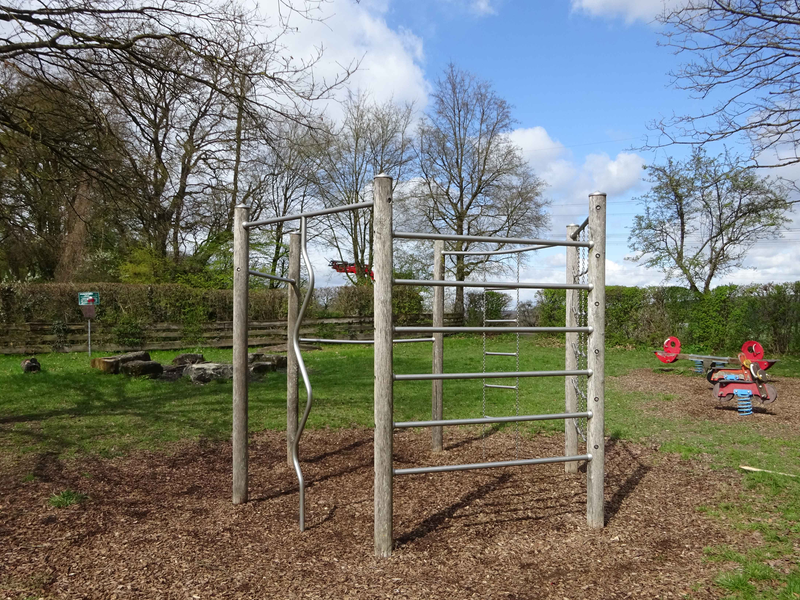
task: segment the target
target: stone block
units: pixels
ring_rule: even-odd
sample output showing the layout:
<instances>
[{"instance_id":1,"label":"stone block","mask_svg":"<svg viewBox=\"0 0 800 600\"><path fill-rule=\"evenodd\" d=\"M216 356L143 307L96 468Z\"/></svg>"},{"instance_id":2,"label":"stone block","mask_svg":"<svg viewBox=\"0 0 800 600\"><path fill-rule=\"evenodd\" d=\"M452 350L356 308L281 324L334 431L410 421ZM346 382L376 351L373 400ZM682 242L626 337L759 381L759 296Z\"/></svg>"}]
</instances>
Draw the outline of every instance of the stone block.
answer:
<instances>
[{"instance_id":1,"label":"stone block","mask_svg":"<svg viewBox=\"0 0 800 600\"><path fill-rule=\"evenodd\" d=\"M203 354L195 353L185 353L177 356L172 360L172 365L188 365L206 362Z\"/></svg>"},{"instance_id":2,"label":"stone block","mask_svg":"<svg viewBox=\"0 0 800 600\"><path fill-rule=\"evenodd\" d=\"M199 364L188 365L184 372L184 376L189 377L192 382L204 384L213 381L231 380L233 376L233 367L231 364L215 363L197 363Z\"/></svg>"}]
</instances>

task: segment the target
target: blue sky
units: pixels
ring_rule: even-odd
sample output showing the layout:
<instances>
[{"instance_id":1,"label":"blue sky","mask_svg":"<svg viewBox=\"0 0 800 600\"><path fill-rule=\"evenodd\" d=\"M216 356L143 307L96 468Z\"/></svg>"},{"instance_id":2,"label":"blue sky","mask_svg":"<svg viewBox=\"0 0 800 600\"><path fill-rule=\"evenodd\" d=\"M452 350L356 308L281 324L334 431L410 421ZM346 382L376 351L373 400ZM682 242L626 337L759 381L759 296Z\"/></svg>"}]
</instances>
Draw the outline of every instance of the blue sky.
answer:
<instances>
[{"instance_id":1,"label":"blue sky","mask_svg":"<svg viewBox=\"0 0 800 600\"><path fill-rule=\"evenodd\" d=\"M491 82L497 93L513 105L518 128L512 136L539 175L549 183L547 194L551 200L552 236L562 236L565 224L583 219L589 191L598 190L608 192L608 284L643 285L663 283L663 276L624 259L629 252L626 232L638 207L631 199L647 191L641 166L673 156L684 157L687 148L669 147L655 153L638 150L649 133L647 124L662 117L699 111L704 105L672 87L669 72L678 68L682 59L658 44L660 27L653 19L664 3L658 0L333 0L324 5L325 24L304 23L289 48L300 55L322 44L325 54L318 67L321 75L330 74L353 59L361 59L361 66L348 85L368 91L377 99L413 100L420 111L425 109L428 89L449 62ZM789 230L783 242L767 241L754 248L747 263L758 268L738 270L717 281L740 283L800 280L800 261L796 261L800 232ZM533 260L524 276L535 281L563 279L563 254L550 253ZM322 285L335 285L341 281L322 269Z\"/></svg>"}]
</instances>

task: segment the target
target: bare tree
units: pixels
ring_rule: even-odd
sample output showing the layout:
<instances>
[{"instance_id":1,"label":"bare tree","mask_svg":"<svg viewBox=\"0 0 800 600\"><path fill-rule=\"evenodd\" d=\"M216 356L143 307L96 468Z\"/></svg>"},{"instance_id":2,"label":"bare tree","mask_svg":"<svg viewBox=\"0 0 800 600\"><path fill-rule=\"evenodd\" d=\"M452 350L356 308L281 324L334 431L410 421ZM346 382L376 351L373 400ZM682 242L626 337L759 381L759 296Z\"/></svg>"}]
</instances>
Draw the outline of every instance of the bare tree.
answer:
<instances>
[{"instance_id":1,"label":"bare tree","mask_svg":"<svg viewBox=\"0 0 800 600\"><path fill-rule=\"evenodd\" d=\"M520 236L533 235L547 227L549 219L545 212L546 201L541 197L545 183L534 174L518 147L508 138L514 123L509 104L495 93L490 84L450 64L435 85L431 98L431 107L420 126L417 143L417 157L421 180L413 199L414 211L426 226L439 233L484 236ZM477 268L484 264L484 259L471 260L461 255L454 257L452 266L456 280L463 281ZM464 288L457 288L454 311L464 314ZM454 249L460 251L482 248L486 245L460 241L455 243Z\"/></svg>"},{"instance_id":2,"label":"bare tree","mask_svg":"<svg viewBox=\"0 0 800 600\"><path fill-rule=\"evenodd\" d=\"M726 154L715 158L707 156L703 149L695 149L691 157L684 162L669 159L665 165L653 165L647 168L653 188L639 199L646 212L635 217L628 243L637 254L632 260L662 271L668 279L674 278L683 279L694 292L708 292L714 279L742 265L749 251L759 240L777 237L781 228L788 220L784 215L789 205L785 190L781 184L759 176L736 157Z\"/></svg>"},{"instance_id":3,"label":"bare tree","mask_svg":"<svg viewBox=\"0 0 800 600\"><path fill-rule=\"evenodd\" d=\"M797 2L782 0L684 0L677 8L665 10L658 20L667 27L664 33L666 45L676 49L676 54L688 54L691 59L673 74L675 85L713 103L713 108L693 115L680 116L654 123L653 127L666 137L668 143L704 143L724 140L734 136L745 136L751 143L753 160L760 166L786 165L800 162L800 119L798 115L798 81L800 77L800 13Z\"/></svg>"},{"instance_id":4,"label":"bare tree","mask_svg":"<svg viewBox=\"0 0 800 600\"><path fill-rule=\"evenodd\" d=\"M343 104L344 117L340 125L329 121L317 137L319 148L315 184L316 195L324 206L361 203L372 199L372 178L381 173L392 174L396 186L406 177L406 171L413 158L410 131L413 105L399 105L390 100L381 104L370 100L365 94L350 95ZM326 220L327 226L320 236L337 252L340 260L355 263L355 274L346 274L353 281L363 281L367 278L373 254L372 211L349 211L332 215Z\"/></svg>"}]
</instances>

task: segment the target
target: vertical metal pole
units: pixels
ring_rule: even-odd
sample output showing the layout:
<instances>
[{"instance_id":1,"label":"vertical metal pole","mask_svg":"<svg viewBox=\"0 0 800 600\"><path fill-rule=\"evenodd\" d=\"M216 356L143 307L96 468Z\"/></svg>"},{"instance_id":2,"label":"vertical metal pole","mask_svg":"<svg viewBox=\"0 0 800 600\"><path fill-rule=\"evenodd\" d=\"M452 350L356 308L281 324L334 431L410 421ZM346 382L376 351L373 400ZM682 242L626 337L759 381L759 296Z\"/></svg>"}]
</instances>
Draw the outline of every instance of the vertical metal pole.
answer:
<instances>
[{"instance_id":1,"label":"vertical metal pole","mask_svg":"<svg viewBox=\"0 0 800 600\"><path fill-rule=\"evenodd\" d=\"M91 319L88 319L88 355L90 359L91 357Z\"/></svg>"},{"instance_id":2,"label":"vertical metal pole","mask_svg":"<svg viewBox=\"0 0 800 600\"><path fill-rule=\"evenodd\" d=\"M433 293L432 322L433 327L442 327L444 323L444 287L435 286ZM433 380L432 385L432 420L443 420L443 380ZM443 373L443 333L433 333L432 372L436 374ZM436 240L434 246L433 280L444 280L444 263L443 258L444 241ZM433 452L439 452L443 450L443 426L431 427L431 443Z\"/></svg>"},{"instance_id":3,"label":"vertical metal pole","mask_svg":"<svg viewBox=\"0 0 800 600\"><path fill-rule=\"evenodd\" d=\"M392 218L392 178L382 173L374 179L374 198L373 219L375 251L373 260L374 286L374 414L375 421L374 440L374 549L376 557L390 557L392 552L393 502L393 393L392 294L393 262Z\"/></svg>"},{"instance_id":4,"label":"vertical metal pole","mask_svg":"<svg viewBox=\"0 0 800 600\"><path fill-rule=\"evenodd\" d=\"M588 355L588 368L592 373L588 379L587 408L594 414L587 422L587 453L593 455L587 466L587 522L590 528L604 528L604 415L605 311L605 269L606 247L606 193L595 192L589 196L589 239L593 244L588 253L588 271L589 283L593 286L588 295L588 325L593 330L588 335L587 351Z\"/></svg>"},{"instance_id":5,"label":"vertical metal pole","mask_svg":"<svg viewBox=\"0 0 800 600\"><path fill-rule=\"evenodd\" d=\"M578 436L574 419L565 419L565 456L574 456L578 454ZM568 328L577 326L577 319L576 315L579 299L579 291L568 289L566 293L566 307L565 324ZM575 347L578 342L578 333L566 333L565 370L577 370L577 357L575 353ZM576 377L565 377L565 412L570 413L577 412L577 393L575 387ZM573 283L578 269L578 247L568 246L566 250L566 283ZM578 463L575 461L565 462L565 472L575 474L578 470ZM572 239L572 235L578 230L578 225L571 224L567 226L567 240Z\"/></svg>"},{"instance_id":6,"label":"vertical metal pole","mask_svg":"<svg viewBox=\"0 0 800 600\"><path fill-rule=\"evenodd\" d=\"M293 347L292 336L298 316L300 301L300 274L301 240L299 234L290 234L288 264L288 278L293 279L297 284L287 286L288 299L287 316L287 425L286 433L287 453L287 463L289 468L293 468L292 447L297 434L299 394L298 385L298 360Z\"/></svg>"},{"instance_id":7,"label":"vertical metal pole","mask_svg":"<svg viewBox=\"0 0 800 600\"><path fill-rule=\"evenodd\" d=\"M248 499L248 311L249 255L249 232L242 226L249 218L249 208L244 205L236 205L234 217L234 264L233 289L233 429L232 433L233 469L232 499L234 504L246 503Z\"/></svg>"}]
</instances>

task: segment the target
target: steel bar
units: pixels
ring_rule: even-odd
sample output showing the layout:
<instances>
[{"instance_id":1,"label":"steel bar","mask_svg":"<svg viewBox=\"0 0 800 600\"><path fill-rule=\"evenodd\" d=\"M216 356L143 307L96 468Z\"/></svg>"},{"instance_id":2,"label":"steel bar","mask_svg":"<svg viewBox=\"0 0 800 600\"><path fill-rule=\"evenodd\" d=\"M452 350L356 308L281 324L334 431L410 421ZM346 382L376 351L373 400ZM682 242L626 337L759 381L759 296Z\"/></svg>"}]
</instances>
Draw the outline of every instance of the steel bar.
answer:
<instances>
[{"instance_id":1,"label":"steel bar","mask_svg":"<svg viewBox=\"0 0 800 600\"><path fill-rule=\"evenodd\" d=\"M313 268L310 261L307 248L307 221L305 215L301 219L301 247L302 257L308 273L308 288L298 314L293 333L293 345L299 370L302 377L307 394L305 410L298 424L297 431L293 441L292 452L292 459L298 481L299 493L299 524L301 532L305 530L305 484L299 461L299 442L305 427L313 402L313 392L308 372L300 350L299 339L299 333L305 313L314 291L315 279Z\"/></svg>"},{"instance_id":2,"label":"steel bar","mask_svg":"<svg viewBox=\"0 0 800 600\"><path fill-rule=\"evenodd\" d=\"M542 282L536 283L514 282L486 282L458 281L446 280L448 281L426 280L398 279L393 279L393 285L457 287L472 288L490 288L502 290L509 289L567 289L590 290L592 286L588 285L562 283L552 283Z\"/></svg>"},{"instance_id":3,"label":"steel bar","mask_svg":"<svg viewBox=\"0 0 800 600\"><path fill-rule=\"evenodd\" d=\"M488 356L517 356L517 352L486 352L485 354Z\"/></svg>"},{"instance_id":4,"label":"steel bar","mask_svg":"<svg viewBox=\"0 0 800 600\"><path fill-rule=\"evenodd\" d=\"M373 202L363 202L365 203L350 204L296 214L288 215L250 222L245 222L243 225L246 229L283 222L319 216L362 209L373 208Z\"/></svg>"},{"instance_id":5,"label":"steel bar","mask_svg":"<svg viewBox=\"0 0 800 600\"><path fill-rule=\"evenodd\" d=\"M433 420L443 419L443 380L432 380L431 413ZM433 291L432 318L432 326L437 327L444 326L444 289L436 286ZM433 280L443 280L445 275L445 262L443 254L444 241L438 239L434 244ZM432 372L437 373L443 372L443 333L433 333L434 341L432 349ZM432 427L431 432L431 446L432 452L441 452L443 448L443 427Z\"/></svg>"},{"instance_id":6,"label":"steel bar","mask_svg":"<svg viewBox=\"0 0 800 600\"><path fill-rule=\"evenodd\" d=\"M516 323L518 319L488 319L484 321L486 322L484 323Z\"/></svg>"},{"instance_id":7,"label":"steel bar","mask_svg":"<svg viewBox=\"0 0 800 600\"><path fill-rule=\"evenodd\" d=\"M488 384L484 384L484 388L505 389L514 389L514 390L518 389L518 386L514 385L510 385Z\"/></svg>"},{"instance_id":8,"label":"steel bar","mask_svg":"<svg viewBox=\"0 0 800 600\"><path fill-rule=\"evenodd\" d=\"M579 227L578 225L576 229L571 233L571 237L574 241L579 236L582 231L586 228L589 223L589 218L587 215L587 217ZM570 226L573 227L575 226Z\"/></svg>"},{"instance_id":9,"label":"steel bar","mask_svg":"<svg viewBox=\"0 0 800 600\"><path fill-rule=\"evenodd\" d=\"M340 344L350 344L373 345L375 340L350 340L334 339L312 338L300 338L300 342L307 343L317 343ZM393 339L393 343L405 343L428 342L432 342L435 340L432 338L411 338Z\"/></svg>"},{"instance_id":10,"label":"steel bar","mask_svg":"<svg viewBox=\"0 0 800 600\"><path fill-rule=\"evenodd\" d=\"M399 469L393 469L395 475L436 473L458 471L519 466L558 463L572 461L592 461L592 454L584 455L542 458L536 459L528 459L455 465Z\"/></svg>"},{"instance_id":11,"label":"steel bar","mask_svg":"<svg viewBox=\"0 0 800 600\"><path fill-rule=\"evenodd\" d=\"M578 332L591 333L591 327L482 327L478 326L474 327L470 327L464 326L460 327L452 326L436 327L428 326L398 326L394 328L395 333L482 333L486 332L493 333L503 332L508 333L555 333Z\"/></svg>"},{"instance_id":12,"label":"steel bar","mask_svg":"<svg viewBox=\"0 0 800 600\"><path fill-rule=\"evenodd\" d=\"M579 413L568 413L525 415L501 417L491 417L456 419L450 419L423 421L400 422L394 423L394 428L406 428L429 427L470 425L492 423L508 423L547 420L557 420L571 418L585 418L591 416L592 412L583 412Z\"/></svg>"},{"instance_id":13,"label":"steel bar","mask_svg":"<svg viewBox=\"0 0 800 600\"><path fill-rule=\"evenodd\" d=\"M285 282L291 284L295 284L296 282L294 279L286 278L253 270L249 270L249 274L255 276L278 281Z\"/></svg>"},{"instance_id":14,"label":"steel bar","mask_svg":"<svg viewBox=\"0 0 800 600\"><path fill-rule=\"evenodd\" d=\"M504 249L492 251L482 251L478 250L472 251L444 251L443 255L466 256L488 256L508 254L516 254L553 247L549 244L545 245L531 246L526 246L521 248L511 249Z\"/></svg>"},{"instance_id":15,"label":"steel bar","mask_svg":"<svg viewBox=\"0 0 800 600\"><path fill-rule=\"evenodd\" d=\"M502 372L470 373L447 373L415 374L394 374L392 378L396 381L416 381L440 379L446 380L467 379L496 378L533 377L550 377L567 376L592 375L591 370L559 370L557 371L524 371Z\"/></svg>"},{"instance_id":16,"label":"steel bar","mask_svg":"<svg viewBox=\"0 0 800 600\"><path fill-rule=\"evenodd\" d=\"M467 241L512 244L541 245L550 247L557 246L568 246L591 247L591 242L585 242L570 240L553 240L541 239L509 238L486 236L458 235L430 233L402 232L393 232L393 238L404 239L429 240L462 241Z\"/></svg>"}]
</instances>

